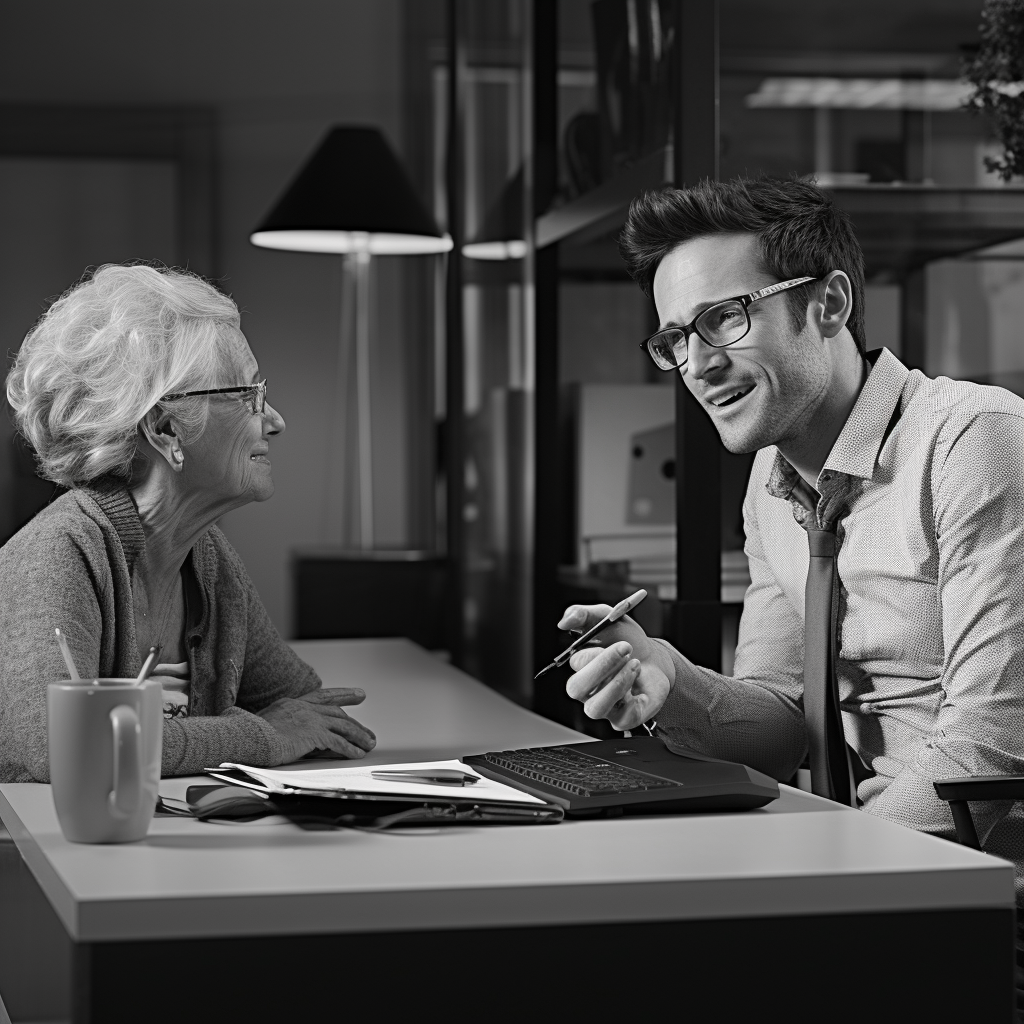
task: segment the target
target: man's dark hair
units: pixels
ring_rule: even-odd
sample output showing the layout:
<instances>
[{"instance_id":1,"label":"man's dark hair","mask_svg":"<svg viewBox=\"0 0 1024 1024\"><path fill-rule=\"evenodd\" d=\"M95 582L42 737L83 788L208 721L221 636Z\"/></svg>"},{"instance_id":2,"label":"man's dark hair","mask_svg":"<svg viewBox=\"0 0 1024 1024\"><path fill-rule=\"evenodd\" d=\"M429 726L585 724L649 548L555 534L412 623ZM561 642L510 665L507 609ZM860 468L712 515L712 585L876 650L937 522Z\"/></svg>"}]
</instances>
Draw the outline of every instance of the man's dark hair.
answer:
<instances>
[{"instance_id":1,"label":"man's dark hair","mask_svg":"<svg viewBox=\"0 0 1024 1024\"><path fill-rule=\"evenodd\" d=\"M863 254L847 214L836 206L829 192L808 181L742 177L728 182L705 180L687 189L666 188L647 192L632 201L618 246L630 274L647 296L651 295L654 276L661 261L680 244L690 239L722 233L751 233L757 236L763 268L780 281L803 276L821 277L834 270L843 270L853 284L853 307L847 326L861 353L865 352ZM804 288L796 288L786 293L796 329L801 330L806 322L807 294Z\"/></svg>"}]
</instances>

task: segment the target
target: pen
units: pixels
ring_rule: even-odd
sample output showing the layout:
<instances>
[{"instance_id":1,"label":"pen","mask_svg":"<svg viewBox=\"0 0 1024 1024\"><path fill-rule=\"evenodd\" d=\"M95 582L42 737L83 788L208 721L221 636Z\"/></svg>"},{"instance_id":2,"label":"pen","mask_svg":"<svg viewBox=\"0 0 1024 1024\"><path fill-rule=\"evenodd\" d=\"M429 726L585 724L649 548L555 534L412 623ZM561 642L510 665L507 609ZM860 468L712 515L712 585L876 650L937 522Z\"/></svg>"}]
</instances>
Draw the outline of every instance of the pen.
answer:
<instances>
[{"instance_id":1,"label":"pen","mask_svg":"<svg viewBox=\"0 0 1024 1024\"><path fill-rule=\"evenodd\" d=\"M478 777L458 770L436 768L438 769L422 769L379 771L372 771L370 777L381 780L453 785L461 786L475 783L479 781Z\"/></svg>"},{"instance_id":2,"label":"pen","mask_svg":"<svg viewBox=\"0 0 1024 1024\"><path fill-rule=\"evenodd\" d=\"M555 667L560 667L565 664L581 645L587 642L608 625L617 621L641 603L647 595L646 590L642 589L618 603L605 617L575 640L567 649L560 654L548 665L538 672L534 678L538 678Z\"/></svg>"},{"instance_id":3,"label":"pen","mask_svg":"<svg viewBox=\"0 0 1024 1024\"><path fill-rule=\"evenodd\" d=\"M70 675L71 680L76 681L80 681L80 676L74 662L68 645L64 636L59 628L55 628L55 632L58 644Z\"/></svg>"},{"instance_id":4,"label":"pen","mask_svg":"<svg viewBox=\"0 0 1024 1024\"><path fill-rule=\"evenodd\" d=\"M151 647L148 655L138 676L135 681L135 685L141 685L149 676L155 667L162 644Z\"/></svg>"}]
</instances>

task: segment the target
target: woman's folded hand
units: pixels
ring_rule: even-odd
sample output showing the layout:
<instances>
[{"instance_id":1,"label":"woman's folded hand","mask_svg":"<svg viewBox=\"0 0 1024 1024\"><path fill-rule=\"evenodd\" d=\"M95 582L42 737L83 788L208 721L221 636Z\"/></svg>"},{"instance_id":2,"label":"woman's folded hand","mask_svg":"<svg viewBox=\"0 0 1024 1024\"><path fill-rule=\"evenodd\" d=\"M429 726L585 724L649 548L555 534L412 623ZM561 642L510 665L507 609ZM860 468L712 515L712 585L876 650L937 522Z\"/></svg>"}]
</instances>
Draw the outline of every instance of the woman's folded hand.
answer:
<instances>
[{"instance_id":1,"label":"woman's folded hand","mask_svg":"<svg viewBox=\"0 0 1024 1024\"><path fill-rule=\"evenodd\" d=\"M330 750L345 758L361 758L376 745L376 737L371 731L346 714L342 707L360 703L366 698L363 690L352 688L323 688L296 698L281 698L257 713L273 727L281 739L283 750L281 764L295 761L314 750Z\"/></svg>"}]
</instances>

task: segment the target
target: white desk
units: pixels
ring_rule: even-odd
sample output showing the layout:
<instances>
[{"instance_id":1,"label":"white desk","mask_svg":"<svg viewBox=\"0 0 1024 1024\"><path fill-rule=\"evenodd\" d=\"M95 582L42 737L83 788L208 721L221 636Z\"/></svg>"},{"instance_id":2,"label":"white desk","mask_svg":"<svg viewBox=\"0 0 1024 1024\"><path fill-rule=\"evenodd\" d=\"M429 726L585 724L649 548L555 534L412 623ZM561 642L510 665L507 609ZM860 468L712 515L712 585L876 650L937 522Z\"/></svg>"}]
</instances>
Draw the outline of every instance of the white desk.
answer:
<instances>
[{"instance_id":1,"label":"white desk","mask_svg":"<svg viewBox=\"0 0 1024 1024\"><path fill-rule=\"evenodd\" d=\"M888 1001L902 1015L928 987L930 970L948 1006L972 990L997 991L1008 1014L1013 892L1011 865L784 787L781 800L757 812L567 822L554 826L444 829L417 835L376 835L347 831L306 833L291 825L218 826L170 818L155 819L146 841L118 847L68 844L60 833L47 786L0 785L0 813L19 850L19 893L35 881L68 937L62 971L76 976L75 1020L116 1020L112 993L124 965L201 950L235 971L270 956L299 970L325 967L340 958L364 980L381 971L380 949L389 973L399 950L433 949L437 943L492 951L504 974L527 964L514 951L539 942L553 959L577 945L613 950L623 942L656 948L650 962L687 971L689 988L729 969L750 983L719 994L711 984L705 994L723 1020L721 1000L764 999L774 963L752 964L775 947L828 969L827 942L872 943L874 949L898 948L905 1003ZM578 741L581 735L523 710L405 641L328 641L294 645L330 685L362 685L368 698L357 714L379 737L374 762L448 756L490 749ZM292 984L288 997L319 1013L319 987L300 994ZM406 979L425 969L424 985L436 979L436 965L414 967L417 957L400 962ZM960 987L946 964L954 954L971 973ZM193 780L164 780L165 795L180 795ZM577 1009L582 995L571 985L543 998L569 993ZM215 999L198 1007L225 1019ZM13 983L0 972L0 994ZM600 992L599 969L590 990ZM57 977L48 995L57 1002ZM265 992L257 1005L270 1012ZM826 972L814 984L832 984Z\"/></svg>"}]
</instances>

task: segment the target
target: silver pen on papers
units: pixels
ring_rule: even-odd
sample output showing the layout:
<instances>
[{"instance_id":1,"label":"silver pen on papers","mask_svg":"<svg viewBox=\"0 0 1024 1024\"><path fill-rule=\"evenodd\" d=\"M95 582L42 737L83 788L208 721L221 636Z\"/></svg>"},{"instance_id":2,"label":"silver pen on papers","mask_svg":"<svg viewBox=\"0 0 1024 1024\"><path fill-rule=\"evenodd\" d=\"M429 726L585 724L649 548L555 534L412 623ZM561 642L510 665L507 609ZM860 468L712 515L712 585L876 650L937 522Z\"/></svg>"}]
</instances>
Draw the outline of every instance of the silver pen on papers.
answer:
<instances>
[{"instance_id":1,"label":"silver pen on papers","mask_svg":"<svg viewBox=\"0 0 1024 1024\"><path fill-rule=\"evenodd\" d=\"M430 784L440 784L464 786L478 782L479 778L475 775L452 769L436 768L432 769L411 769L405 770L399 769L375 771L371 771L371 778L390 781L403 781Z\"/></svg>"},{"instance_id":2,"label":"silver pen on papers","mask_svg":"<svg viewBox=\"0 0 1024 1024\"><path fill-rule=\"evenodd\" d=\"M605 627L617 621L631 611L643 601L647 595L647 590L641 589L618 603L605 617L575 640L567 649L560 654L548 665L543 668L534 678L538 678L555 667L560 667L566 663L581 645L586 643Z\"/></svg>"}]
</instances>

